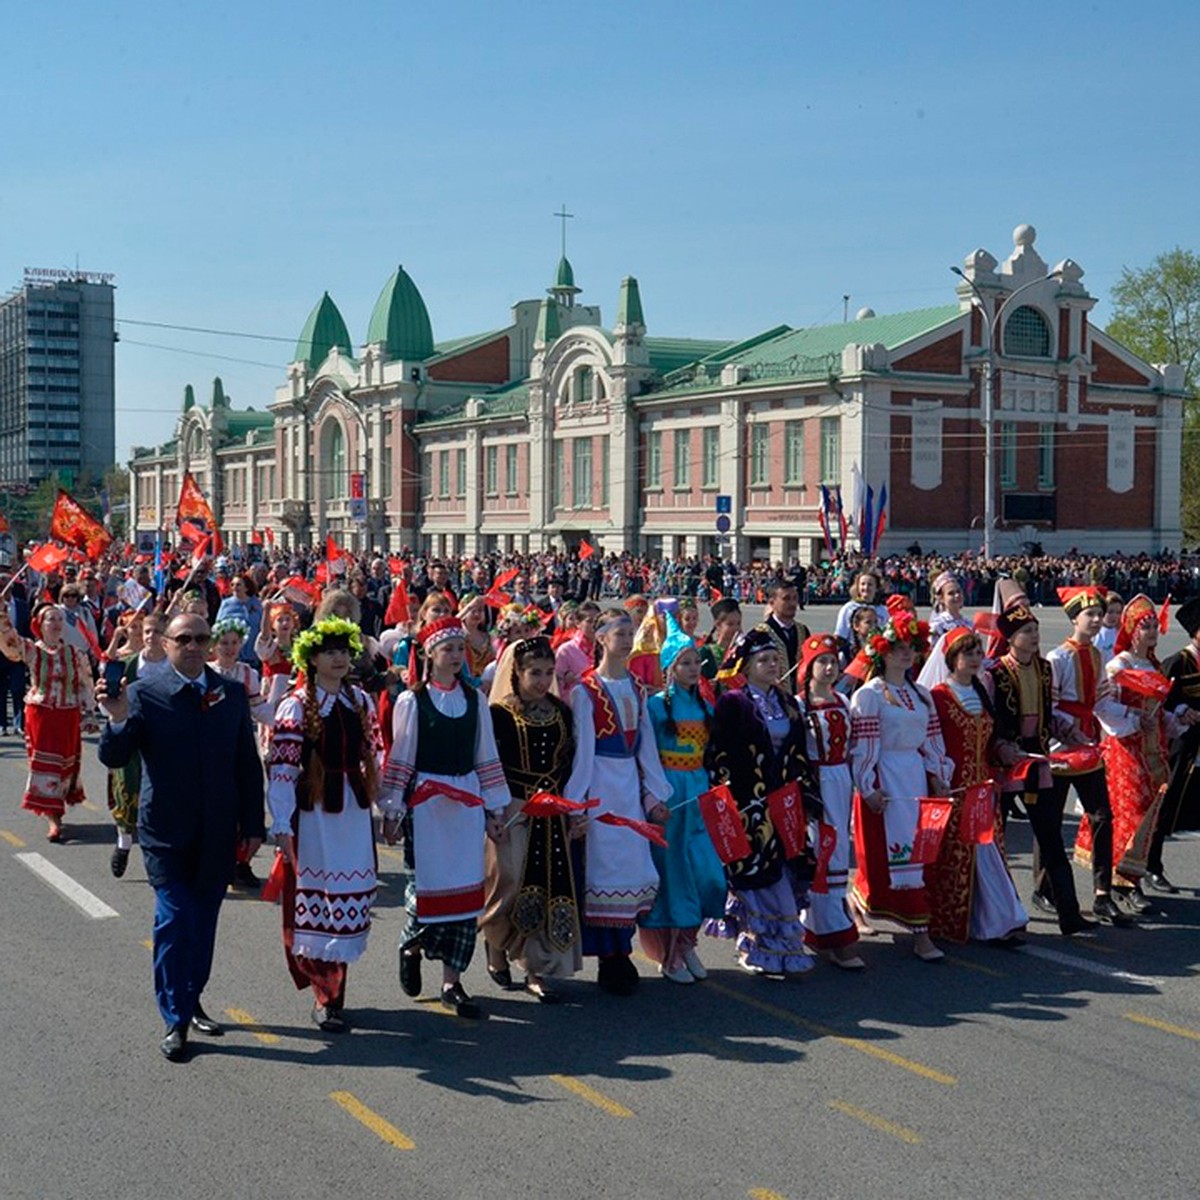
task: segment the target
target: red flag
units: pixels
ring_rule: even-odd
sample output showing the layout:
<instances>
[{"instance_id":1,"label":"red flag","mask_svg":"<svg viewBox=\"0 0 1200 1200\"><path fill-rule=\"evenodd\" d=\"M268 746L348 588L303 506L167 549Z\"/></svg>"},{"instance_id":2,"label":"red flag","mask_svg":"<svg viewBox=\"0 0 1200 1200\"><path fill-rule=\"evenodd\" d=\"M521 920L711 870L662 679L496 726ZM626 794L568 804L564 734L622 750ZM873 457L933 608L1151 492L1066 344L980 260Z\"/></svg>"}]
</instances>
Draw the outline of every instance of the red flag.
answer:
<instances>
[{"instance_id":1,"label":"red flag","mask_svg":"<svg viewBox=\"0 0 1200 1200\"><path fill-rule=\"evenodd\" d=\"M498 591L494 587L483 595L484 601L490 608L501 609L512 603L512 596L502 591Z\"/></svg>"},{"instance_id":2,"label":"red flag","mask_svg":"<svg viewBox=\"0 0 1200 1200\"><path fill-rule=\"evenodd\" d=\"M409 620L409 612L410 600L406 584L402 577L397 577L396 582L392 590L384 616L383 625L390 627Z\"/></svg>"},{"instance_id":3,"label":"red flag","mask_svg":"<svg viewBox=\"0 0 1200 1200\"><path fill-rule=\"evenodd\" d=\"M450 800L468 807L479 807L483 805L482 798L457 787L432 780L425 780L414 789L409 800L409 805L411 809L430 799L438 797Z\"/></svg>"},{"instance_id":4,"label":"red flag","mask_svg":"<svg viewBox=\"0 0 1200 1200\"><path fill-rule=\"evenodd\" d=\"M112 543L112 537L100 522L63 489L59 489L51 515L50 536L84 552L88 558L95 560L100 558Z\"/></svg>"},{"instance_id":5,"label":"red flag","mask_svg":"<svg viewBox=\"0 0 1200 1200\"><path fill-rule=\"evenodd\" d=\"M257 529L251 532L250 542L254 545L263 545L263 535Z\"/></svg>"},{"instance_id":6,"label":"red flag","mask_svg":"<svg viewBox=\"0 0 1200 1200\"><path fill-rule=\"evenodd\" d=\"M983 783L966 789L960 814L959 831L960 841L966 845L990 844L994 838L994 781L988 780Z\"/></svg>"},{"instance_id":7,"label":"red flag","mask_svg":"<svg viewBox=\"0 0 1200 1200\"><path fill-rule=\"evenodd\" d=\"M495 578L489 590L494 591L501 589L508 583L515 579L520 572L520 568L513 568L503 572Z\"/></svg>"},{"instance_id":8,"label":"red flag","mask_svg":"<svg viewBox=\"0 0 1200 1200\"><path fill-rule=\"evenodd\" d=\"M614 813L604 813L595 818L598 822L610 825L629 828L661 847L666 848L668 844L661 828L649 822L622 817Z\"/></svg>"},{"instance_id":9,"label":"red flag","mask_svg":"<svg viewBox=\"0 0 1200 1200\"><path fill-rule=\"evenodd\" d=\"M953 805L949 799L937 797L919 797L919 816L909 863L927 865L936 861Z\"/></svg>"},{"instance_id":10,"label":"red flag","mask_svg":"<svg viewBox=\"0 0 1200 1200\"><path fill-rule=\"evenodd\" d=\"M1123 689L1137 696L1154 700L1164 700L1170 691L1170 681L1158 671L1128 668L1116 671L1110 679Z\"/></svg>"},{"instance_id":11,"label":"red flag","mask_svg":"<svg viewBox=\"0 0 1200 1200\"><path fill-rule=\"evenodd\" d=\"M792 858L801 854L805 848L806 830L804 809L798 783L793 781L769 793L766 798L769 813L776 830L783 844L785 858Z\"/></svg>"},{"instance_id":12,"label":"red flag","mask_svg":"<svg viewBox=\"0 0 1200 1200\"><path fill-rule=\"evenodd\" d=\"M1170 618L1169 609L1171 601L1171 596L1169 593L1165 598L1158 614L1159 630L1162 635L1166 635L1169 631L1169 622Z\"/></svg>"},{"instance_id":13,"label":"red flag","mask_svg":"<svg viewBox=\"0 0 1200 1200\"><path fill-rule=\"evenodd\" d=\"M580 544L578 552L578 557L581 561L585 561L591 558L595 552L594 548L584 539Z\"/></svg>"},{"instance_id":14,"label":"red flag","mask_svg":"<svg viewBox=\"0 0 1200 1200\"><path fill-rule=\"evenodd\" d=\"M703 793L698 798L700 812L711 841L722 863L729 864L745 858L751 853L751 847L740 812L729 786L722 783Z\"/></svg>"},{"instance_id":15,"label":"red flag","mask_svg":"<svg viewBox=\"0 0 1200 1200\"><path fill-rule=\"evenodd\" d=\"M1101 765L1102 757L1100 747L1096 745L1083 745L1066 750L1055 752L1050 755L1050 762L1052 770L1056 768L1074 773L1086 773L1094 770Z\"/></svg>"},{"instance_id":16,"label":"red flag","mask_svg":"<svg viewBox=\"0 0 1200 1200\"><path fill-rule=\"evenodd\" d=\"M397 556L388 556L387 561L389 572L392 576L400 576L404 573L406 566L405 560Z\"/></svg>"},{"instance_id":17,"label":"red flag","mask_svg":"<svg viewBox=\"0 0 1200 1200\"><path fill-rule=\"evenodd\" d=\"M291 602L306 605L312 604L320 599L320 590L312 583L300 576L292 576L285 580L278 586L277 595Z\"/></svg>"},{"instance_id":18,"label":"red flag","mask_svg":"<svg viewBox=\"0 0 1200 1200\"><path fill-rule=\"evenodd\" d=\"M715 603L724 599L723 593L718 589L710 585L709 590L709 596L710 602Z\"/></svg>"},{"instance_id":19,"label":"red flag","mask_svg":"<svg viewBox=\"0 0 1200 1200\"><path fill-rule=\"evenodd\" d=\"M277 852L269 874L260 891L260 899L267 902L274 902L282 898L286 869L286 856L281 852Z\"/></svg>"},{"instance_id":20,"label":"red flag","mask_svg":"<svg viewBox=\"0 0 1200 1200\"><path fill-rule=\"evenodd\" d=\"M521 811L528 816L537 817L546 817L566 815L573 812L578 812L597 807L600 802L598 798L582 802L576 802L546 791L539 791L532 796L530 800L523 805Z\"/></svg>"},{"instance_id":21,"label":"red flag","mask_svg":"<svg viewBox=\"0 0 1200 1200\"><path fill-rule=\"evenodd\" d=\"M10 531L10 525L6 516L0 513L0 533Z\"/></svg>"},{"instance_id":22,"label":"red flag","mask_svg":"<svg viewBox=\"0 0 1200 1200\"><path fill-rule=\"evenodd\" d=\"M328 534L326 540L326 559L331 562L349 558L353 556L350 551L340 547L332 534Z\"/></svg>"},{"instance_id":23,"label":"red flag","mask_svg":"<svg viewBox=\"0 0 1200 1200\"><path fill-rule=\"evenodd\" d=\"M211 539L209 535L202 535L193 547L192 556L192 561L194 565L199 564L204 558L208 551Z\"/></svg>"},{"instance_id":24,"label":"red flag","mask_svg":"<svg viewBox=\"0 0 1200 1200\"><path fill-rule=\"evenodd\" d=\"M1023 757L1012 766L1008 768L1008 776L1011 781L1023 782L1032 768L1041 763L1046 763L1050 761L1046 756L1030 754Z\"/></svg>"},{"instance_id":25,"label":"red flag","mask_svg":"<svg viewBox=\"0 0 1200 1200\"><path fill-rule=\"evenodd\" d=\"M41 574L48 574L54 572L68 557L68 550L48 542L31 552L27 560L30 569Z\"/></svg>"},{"instance_id":26,"label":"red flag","mask_svg":"<svg viewBox=\"0 0 1200 1200\"><path fill-rule=\"evenodd\" d=\"M816 868L811 888L812 892L823 895L828 894L828 868L837 844L837 836L836 827L821 820L818 824L818 852Z\"/></svg>"},{"instance_id":27,"label":"red flag","mask_svg":"<svg viewBox=\"0 0 1200 1200\"><path fill-rule=\"evenodd\" d=\"M186 471L182 482L180 496L177 506L177 525L182 529L185 522L201 521L208 530L216 530L217 523L209 503L200 489L190 471Z\"/></svg>"},{"instance_id":28,"label":"red flag","mask_svg":"<svg viewBox=\"0 0 1200 1200\"><path fill-rule=\"evenodd\" d=\"M275 543L275 535L272 527L268 526L265 526L263 531L265 535L267 543L273 547Z\"/></svg>"}]
</instances>

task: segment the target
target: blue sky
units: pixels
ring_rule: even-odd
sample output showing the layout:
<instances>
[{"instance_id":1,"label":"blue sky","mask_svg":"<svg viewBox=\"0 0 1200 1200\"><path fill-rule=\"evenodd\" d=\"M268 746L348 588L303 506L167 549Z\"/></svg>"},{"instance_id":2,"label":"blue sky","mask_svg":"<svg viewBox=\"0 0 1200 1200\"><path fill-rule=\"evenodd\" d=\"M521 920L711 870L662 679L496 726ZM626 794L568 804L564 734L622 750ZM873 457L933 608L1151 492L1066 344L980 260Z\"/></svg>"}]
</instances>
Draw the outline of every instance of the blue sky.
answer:
<instances>
[{"instance_id":1,"label":"blue sky","mask_svg":"<svg viewBox=\"0 0 1200 1200\"><path fill-rule=\"evenodd\" d=\"M512 301L541 294L558 260L558 205L571 210L568 249L583 296L612 316L622 275L637 274L651 334L738 338L783 321L796 326L841 320L843 294L882 313L952 301L950 266L979 244L1003 260L1016 223L1033 222L1043 258L1081 262L1103 323L1108 292L1123 266L1142 266L1173 245L1200 250L1195 62L1200 6L1190 3L790 3L603 4L217 2L204 4L61 2L6 10L0 186L0 289L19 283L23 266L74 266L116 273L118 318L264 334L281 341L212 337L122 323L118 362L118 449L168 439L186 382L204 396L219 373L238 407L269 403L308 311L327 288L359 339L382 283L401 262L422 290L439 340L504 325Z\"/></svg>"}]
</instances>

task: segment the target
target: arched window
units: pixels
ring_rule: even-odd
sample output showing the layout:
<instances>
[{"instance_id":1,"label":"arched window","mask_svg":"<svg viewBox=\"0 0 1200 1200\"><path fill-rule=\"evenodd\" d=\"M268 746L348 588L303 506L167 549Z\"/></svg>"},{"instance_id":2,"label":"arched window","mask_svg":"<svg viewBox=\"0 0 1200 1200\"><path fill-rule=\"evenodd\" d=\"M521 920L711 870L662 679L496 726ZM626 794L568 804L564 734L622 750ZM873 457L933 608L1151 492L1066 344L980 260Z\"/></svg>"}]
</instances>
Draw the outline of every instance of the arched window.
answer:
<instances>
[{"instance_id":1,"label":"arched window","mask_svg":"<svg viewBox=\"0 0 1200 1200\"><path fill-rule=\"evenodd\" d=\"M1004 334L1004 354L1020 357L1049 357L1051 341L1050 328L1045 318L1035 307L1025 305L1016 309L1006 320Z\"/></svg>"},{"instance_id":2,"label":"arched window","mask_svg":"<svg viewBox=\"0 0 1200 1200\"><path fill-rule=\"evenodd\" d=\"M340 499L346 496L348 488L345 439L341 424L336 420L331 420L326 424L325 441L324 470L326 474L327 486L326 495L332 499Z\"/></svg>"}]
</instances>

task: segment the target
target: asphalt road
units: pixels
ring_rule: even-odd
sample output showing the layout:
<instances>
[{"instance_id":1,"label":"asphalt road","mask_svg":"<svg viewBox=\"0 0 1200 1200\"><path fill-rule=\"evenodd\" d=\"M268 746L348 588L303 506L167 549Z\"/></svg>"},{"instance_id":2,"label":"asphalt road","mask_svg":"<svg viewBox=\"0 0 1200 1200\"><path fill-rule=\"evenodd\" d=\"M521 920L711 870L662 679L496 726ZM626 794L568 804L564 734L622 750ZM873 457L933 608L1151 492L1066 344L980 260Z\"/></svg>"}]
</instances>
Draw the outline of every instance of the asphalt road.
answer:
<instances>
[{"instance_id":1,"label":"asphalt road","mask_svg":"<svg viewBox=\"0 0 1200 1200\"><path fill-rule=\"evenodd\" d=\"M485 1001L489 1020L468 1023L398 992L395 945L402 922L403 865L393 851L381 850L382 891L367 956L351 969L347 1006L355 1029L344 1037L319 1033L284 969L277 908L233 892L225 906L207 1008L228 1023L223 1039L197 1039L193 1061L175 1066L161 1059L148 949L153 899L136 849L121 881L107 868L113 834L93 745L86 747L87 806L70 814L71 841L47 846L42 823L20 809L24 752L12 737L0 741L0 892L4 897L0 1043L7 1095L0 1111L0 1197L108 1200L288 1196L288 1200L423 1197L881 1197L1196 1197L1195 1122L1200 1106L1200 839L1168 842L1167 871L1184 889L1133 928L1068 940L1035 917L1026 949L953 948L942 965L918 963L905 939L884 934L861 943L868 970L854 977L822 965L802 982L754 979L736 970L728 943L701 942L711 979L688 989L665 983L642 961L643 986L628 1000L599 994L590 962L556 1009L490 985L479 954L465 982ZM93 918L30 869L37 854L113 911ZM1014 873L1023 896L1029 892L1028 828L1011 825Z\"/></svg>"}]
</instances>

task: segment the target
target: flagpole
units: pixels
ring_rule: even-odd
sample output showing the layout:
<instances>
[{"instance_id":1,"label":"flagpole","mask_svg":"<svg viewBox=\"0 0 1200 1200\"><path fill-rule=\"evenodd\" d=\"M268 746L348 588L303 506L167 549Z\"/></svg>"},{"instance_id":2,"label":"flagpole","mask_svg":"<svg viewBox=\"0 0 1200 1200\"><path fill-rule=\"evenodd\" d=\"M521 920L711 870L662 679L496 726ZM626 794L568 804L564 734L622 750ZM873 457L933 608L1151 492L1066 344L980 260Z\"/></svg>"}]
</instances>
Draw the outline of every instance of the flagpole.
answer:
<instances>
[{"instance_id":1,"label":"flagpole","mask_svg":"<svg viewBox=\"0 0 1200 1200\"><path fill-rule=\"evenodd\" d=\"M29 562L25 561L0 592L0 600L8 595L11 589L18 579L29 570Z\"/></svg>"}]
</instances>

